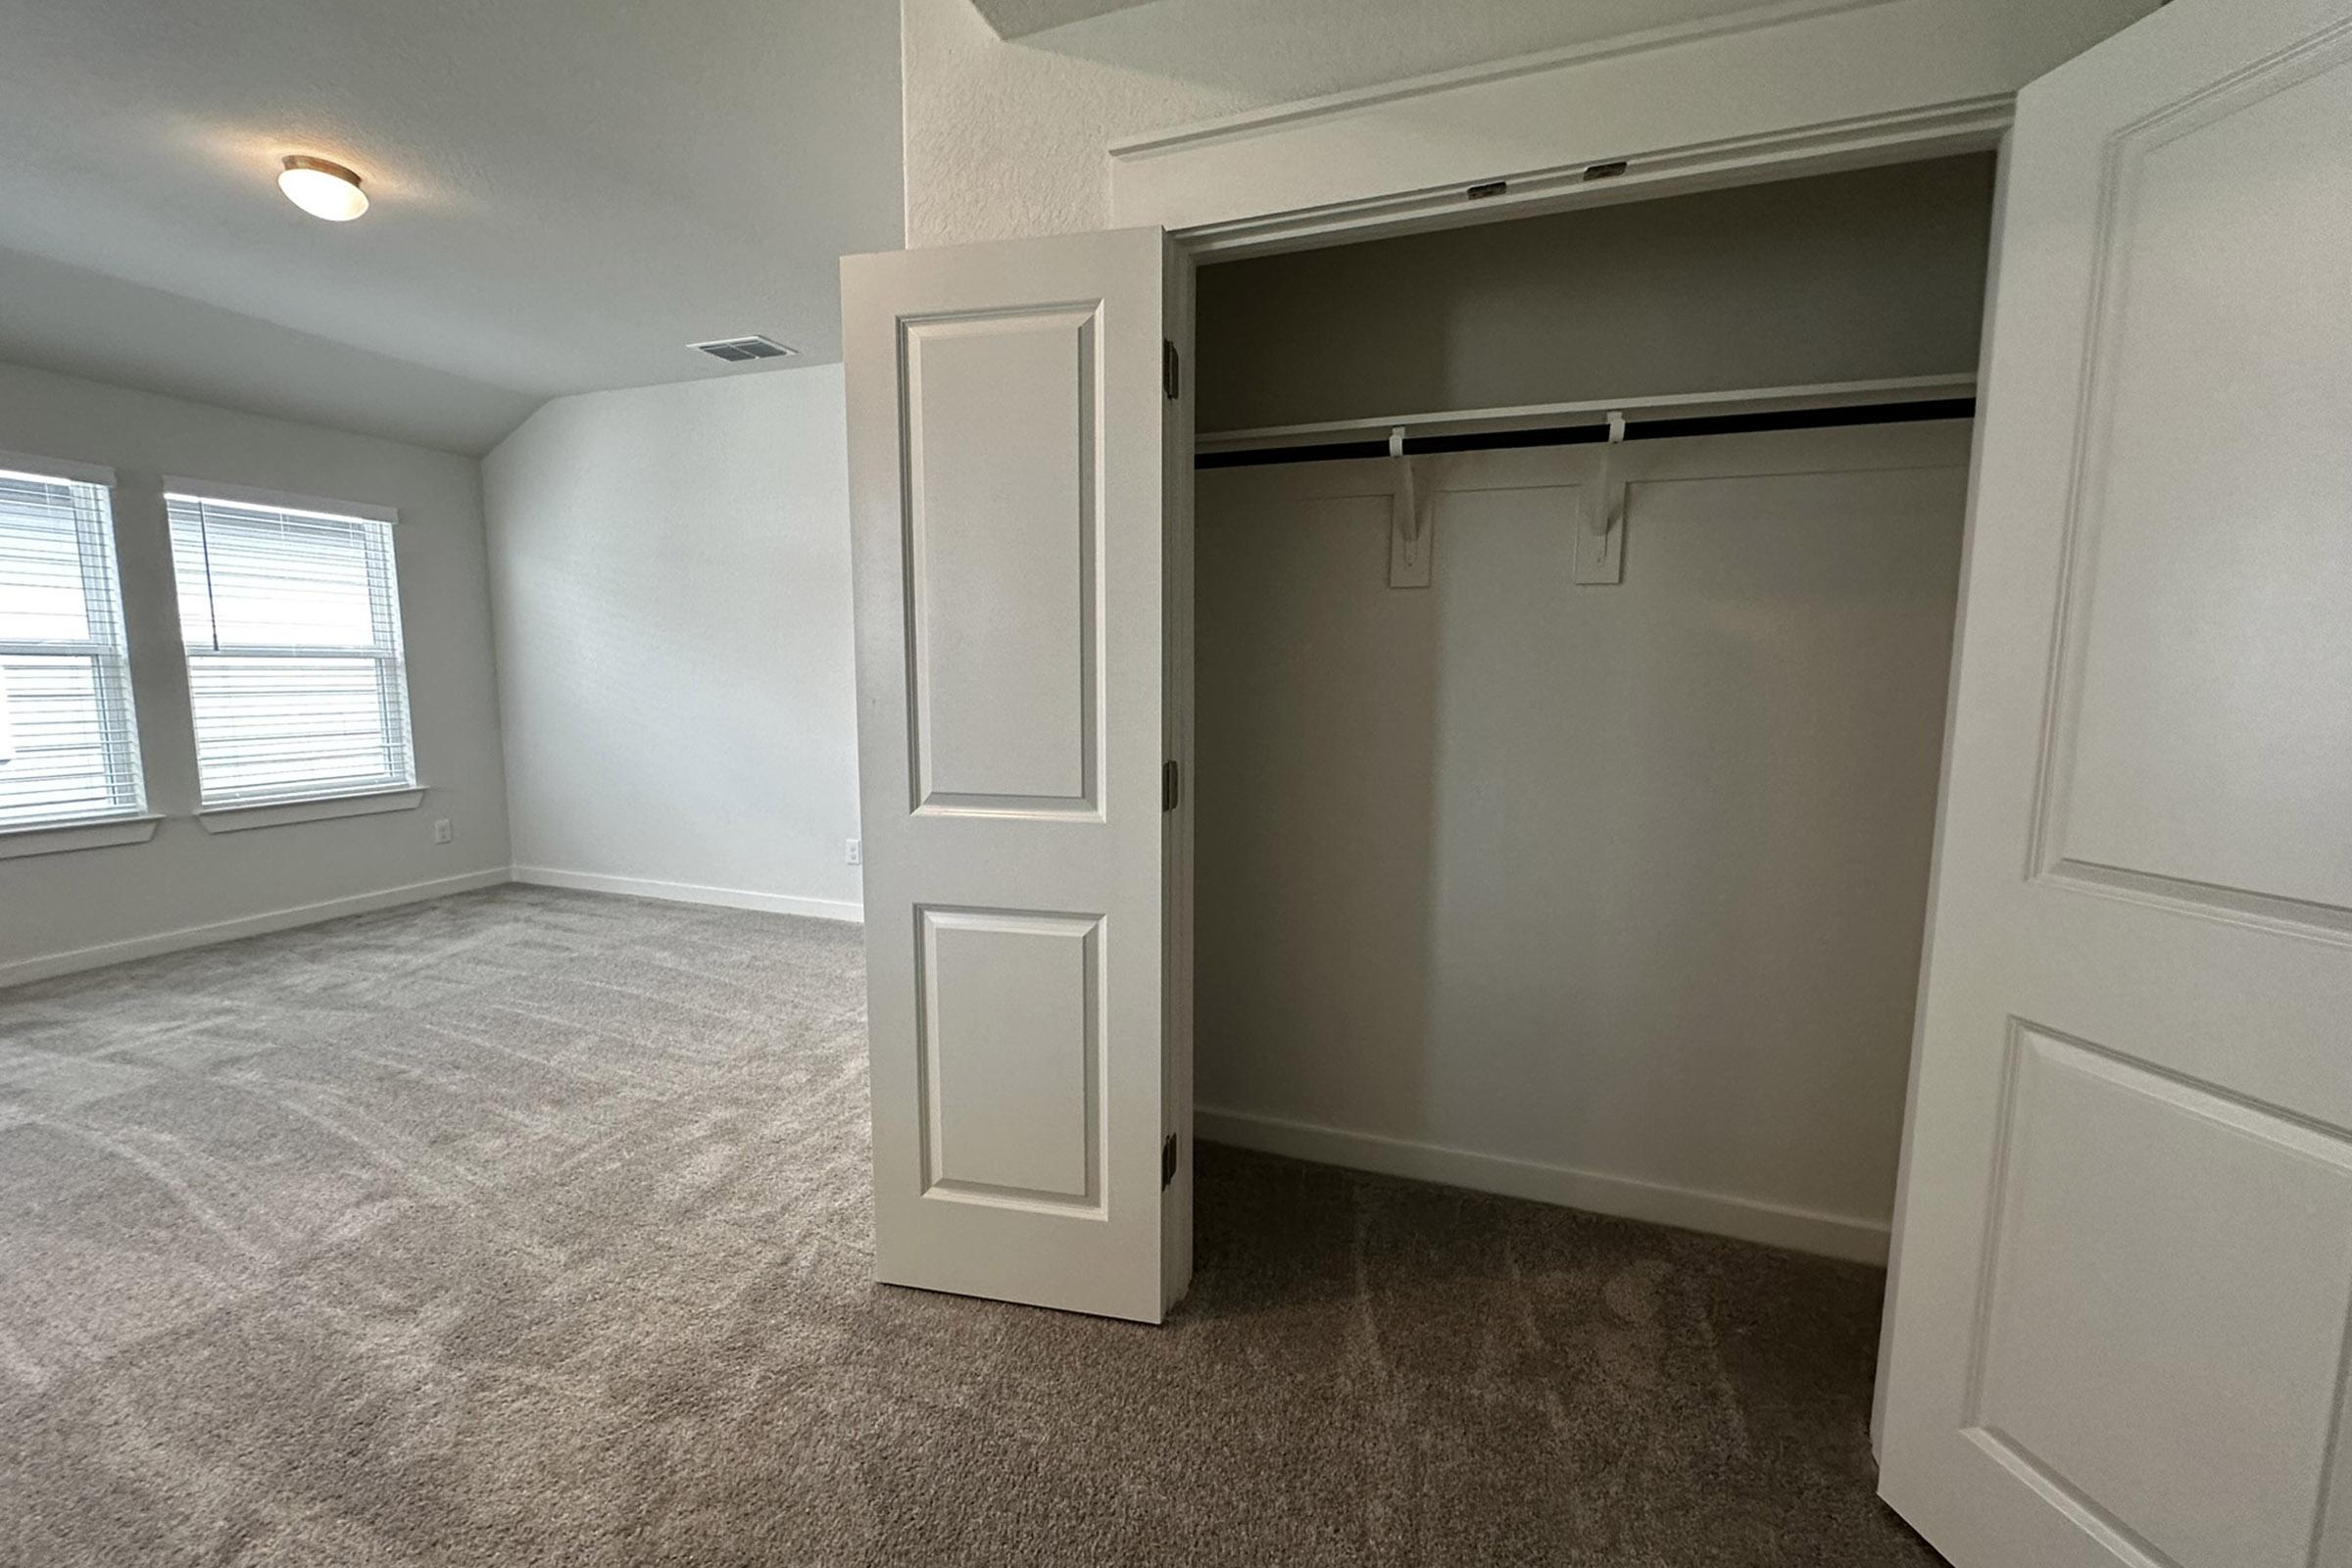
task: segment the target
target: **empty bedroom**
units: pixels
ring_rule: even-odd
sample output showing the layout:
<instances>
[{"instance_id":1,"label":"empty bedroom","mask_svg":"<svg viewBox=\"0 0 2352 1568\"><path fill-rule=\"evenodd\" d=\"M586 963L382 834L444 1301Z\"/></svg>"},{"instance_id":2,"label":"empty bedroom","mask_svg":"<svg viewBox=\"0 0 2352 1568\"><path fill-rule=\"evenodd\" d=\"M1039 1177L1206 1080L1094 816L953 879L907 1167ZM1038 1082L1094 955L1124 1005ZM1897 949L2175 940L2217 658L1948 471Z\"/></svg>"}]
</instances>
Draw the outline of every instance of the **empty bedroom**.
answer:
<instances>
[{"instance_id":1,"label":"empty bedroom","mask_svg":"<svg viewBox=\"0 0 2352 1568\"><path fill-rule=\"evenodd\" d=\"M1399 1568L2349 1568L2352 1310L2352 0L696 0L680 5L0 0L0 1564Z\"/></svg>"}]
</instances>

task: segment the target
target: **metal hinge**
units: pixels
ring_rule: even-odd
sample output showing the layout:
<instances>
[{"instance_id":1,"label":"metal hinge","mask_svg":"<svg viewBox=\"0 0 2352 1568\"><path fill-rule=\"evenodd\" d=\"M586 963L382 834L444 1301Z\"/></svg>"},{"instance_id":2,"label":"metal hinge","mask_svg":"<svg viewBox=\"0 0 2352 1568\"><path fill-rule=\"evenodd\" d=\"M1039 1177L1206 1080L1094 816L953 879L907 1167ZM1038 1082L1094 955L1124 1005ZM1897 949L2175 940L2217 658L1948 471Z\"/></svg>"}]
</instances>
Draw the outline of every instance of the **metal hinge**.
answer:
<instances>
[{"instance_id":1,"label":"metal hinge","mask_svg":"<svg viewBox=\"0 0 2352 1568\"><path fill-rule=\"evenodd\" d=\"M1168 760L1163 764L1163 811L1171 811L1177 808L1180 798L1180 765L1175 760Z\"/></svg>"},{"instance_id":2,"label":"metal hinge","mask_svg":"<svg viewBox=\"0 0 2352 1568\"><path fill-rule=\"evenodd\" d=\"M1180 360L1178 350L1172 341L1163 339L1163 389L1166 400L1174 401L1179 397L1180 385Z\"/></svg>"},{"instance_id":3,"label":"metal hinge","mask_svg":"<svg viewBox=\"0 0 2352 1568\"><path fill-rule=\"evenodd\" d=\"M1178 1141L1176 1133L1169 1133L1164 1137L1161 1161L1163 1189L1171 1184L1177 1169L1178 1155Z\"/></svg>"}]
</instances>

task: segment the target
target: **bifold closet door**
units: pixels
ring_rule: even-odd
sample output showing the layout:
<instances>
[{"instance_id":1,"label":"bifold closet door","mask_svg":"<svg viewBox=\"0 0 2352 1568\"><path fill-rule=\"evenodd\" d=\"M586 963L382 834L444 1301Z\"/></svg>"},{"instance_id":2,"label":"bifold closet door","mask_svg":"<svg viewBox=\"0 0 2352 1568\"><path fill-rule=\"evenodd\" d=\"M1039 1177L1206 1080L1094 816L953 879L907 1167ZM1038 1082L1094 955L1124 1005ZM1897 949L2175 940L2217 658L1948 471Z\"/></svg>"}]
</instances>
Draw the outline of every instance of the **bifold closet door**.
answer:
<instances>
[{"instance_id":1,"label":"bifold closet door","mask_svg":"<svg viewBox=\"0 0 2352 1568\"><path fill-rule=\"evenodd\" d=\"M1162 1246L1190 1160L1167 1088L1166 828L1168 517L1190 451L1163 394L1163 349L1180 264L1153 229L846 258L843 284L856 577L860 780L872 1106L876 1273L880 1281L1156 1322L1182 1289L1181 1250Z\"/></svg>"},{"instance_id":2,"label":"bifold closet door","mask_svg":"<svg viewBox=\"0 0 2352 1568\"><path fill-rule=\"evenodd\" d=\"M2344 0L2177 0L2024 91L2007 150L1976 493L1895 1266L1882 1437L1884 1495L1959 1568L2302 1568L2352 1563L2352 1444L2344 1431L2352 1301L2352 4Z\"/></svg>"}]
</instances>

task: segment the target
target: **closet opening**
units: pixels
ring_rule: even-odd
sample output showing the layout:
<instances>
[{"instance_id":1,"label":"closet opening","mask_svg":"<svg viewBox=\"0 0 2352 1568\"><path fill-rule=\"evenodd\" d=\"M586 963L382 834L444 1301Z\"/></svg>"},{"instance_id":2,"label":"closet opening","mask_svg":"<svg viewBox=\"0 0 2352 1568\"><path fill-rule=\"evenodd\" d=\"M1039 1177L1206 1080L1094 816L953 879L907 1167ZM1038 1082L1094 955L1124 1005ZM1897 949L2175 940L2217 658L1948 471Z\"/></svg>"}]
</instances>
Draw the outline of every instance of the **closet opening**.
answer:
<instances>
[{"instance_id":1,"label":"closet opening","mask_svg":"<svg viewBox=\"0 0 2352 1568\"><path fill-rule=\"evenodd\" d=\"M1994 175L1990 153L1824 174L1200 266L1198 277L1192 716L1195 1125L1200 1139L1874 1263L1885 1263L1913 1034L1956 606ZM1220 1189L1212 1167L1195 1201L1212 1246Z\"/></svg>"}]
</instances>

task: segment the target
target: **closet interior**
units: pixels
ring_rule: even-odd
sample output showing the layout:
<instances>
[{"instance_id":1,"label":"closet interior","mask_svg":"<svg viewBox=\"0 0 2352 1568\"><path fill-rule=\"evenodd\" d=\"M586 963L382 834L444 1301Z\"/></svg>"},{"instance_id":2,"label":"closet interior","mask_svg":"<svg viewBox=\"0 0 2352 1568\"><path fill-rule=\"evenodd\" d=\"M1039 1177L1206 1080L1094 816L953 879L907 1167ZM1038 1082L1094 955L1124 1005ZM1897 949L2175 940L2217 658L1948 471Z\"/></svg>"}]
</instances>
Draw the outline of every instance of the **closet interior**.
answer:
<instances>
[{"instance_id":1,"label":"closet interior","mask_svg":"<svg viewBox=\"0 0 2352 1568\"><path fill-rule=\"evenodd\" d=\"M1953 633L1994 171L1985 154L1616 204L1201 267L1197 317L1194 1076L1199 1136L1876 1261L1885 1258L1913 1027Z\"/></svg>"}]
</instances>

